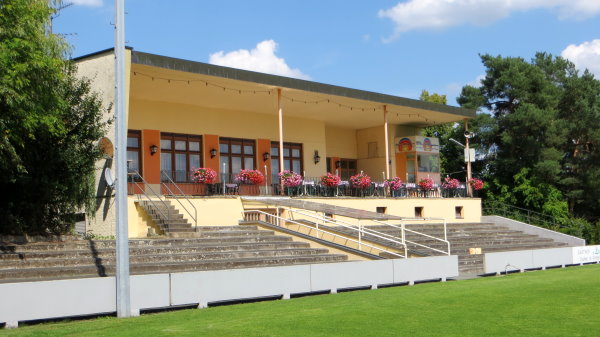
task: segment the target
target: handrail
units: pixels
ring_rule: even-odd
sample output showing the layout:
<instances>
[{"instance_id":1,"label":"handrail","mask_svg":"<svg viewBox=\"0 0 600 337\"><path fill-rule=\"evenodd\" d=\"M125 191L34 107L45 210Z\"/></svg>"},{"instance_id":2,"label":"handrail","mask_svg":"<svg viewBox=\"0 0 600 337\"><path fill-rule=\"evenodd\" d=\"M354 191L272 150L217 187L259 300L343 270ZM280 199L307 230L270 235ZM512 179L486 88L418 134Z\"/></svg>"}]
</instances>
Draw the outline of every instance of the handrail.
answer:
<instances>
[{"instance_id":1,"label":"handrail","mask_svg":"<svg viewBox=\"0 0 600 337\"><path fill-rule=\"evenodd\" d=\"M515 220L521 220L526 219L525 221L530 224L534 224L537 223L543 227L556 230L565 226L553 216L541 213L516 206L497 201L489 202L489 201L483 205L483 211L487 213L491 213L495 214L500 213L499 215L511 217Z\"/></svg>"},{"instance_id":2,"label":"handrail","mask_svg":"<svg viewBox=\"0 0 600 337\"><path fill-rule=\"evenodd\" d=\"M180 198L174 198L188 214L191 217L194 222L194 226L197 227L197 209L189 199L183 192L179 186L163 171L161 171L161 179L163 174L164 175L172 185L176 187L180 194L178 195L182 195L186 201L190 204L193 209L194 213L194 215L192 215L190 211L183 205L179 199ZM173 192L166 183L162 182L162 178L161 180L161 185L163 185L168 191L171 195L175 195Z\"/></svg>"},{"instance_id":3,"label":"handrail","mask_svg":"<svg viewBox=\"0 0 600 337\"><path fill-rule=\"evenodd\" d=\"M135 184L135 185L142 193L146 198L154 207L158 212L163 215L164 219L168 221L170 218L170 205L166 204L166 203L152 188L138 172L134 170L134 171L128 173L129 176L138 177L141 179L144 184L144 188L141 188L137 181L135 179L131 179L131 182ZM154 196L158 198L165 207L167 214L166 214L158 207L156 207L155 202L146 192L146 187L151 191ZM140 194L138 194L138 200L141 200Z\"/></svg>"},{"instance_id":4,"label":"handrail","mask_svg":"<svg viewBox=\"0 0 600 337\"><path fill-rule=\"evenodd\" d=\"M445 239L438 238L430 235L405 228L403 222L400 227L392 224L373 219L369 220L385 226L389 226L401 230L401 243L406 246L406 242L447 255L450 255L450 243L447 239L447 228L445 219L439 218L414 218L413 220L444 220L444 233ZM406 240L405 235L406 231L428 237L446 243L448 249L445 251L432 247L408 240ZM326 216L322 217L301 211L289 209L292 214L295 213L301 214L316 219L323 220L337 224L335 225L343 224L342 227L356 229L353 225L340 219L336 219L334 223L332 218ZM383 233L367 227L363 227L359 229L373 236L386 240L394 241L396 237L387 233ZM360 235L358 239L362 239Z\"/></svg>"},{"instance_id":5,"label":"handrail","mask_svg":"<svg viewBox=\"0 0 600 337\"><path fill-rule=\"evenodd\" d=\"M409 229L405 228L406 224L402 223L400 227L389 223L385 223L378 220L372 220L375 222L384 225L390 226L402 230L402 236L405 237L405 233L403 232L408 232L423 236L446 243L447 247L447 252L425 245L412 241L404 239L405 241L415 245L445 254L450 255L451 253L450 247L450 243L447 239L447 224L445 219L441 219L443 220L444 230L444 239ZM435 218L415 218L411 220L438 220L440 219Z\"/></svg>"},{"instance_id":6,"label":"handrail","mask_svg":"<svg viewBox=\"0 0 600 337\"><path fill-rule=\"evenodd\" d=\"M390 242L404 246L405 252L406 255L406 245L404 241L404 237L401 238L401 241L397 241L395 237L388 235L390 234L382 233L378 232L371 229L367 229L372 232L370 233L362 227L357 228L348 223L344 221L331 218L323 215L323 217L310 214L300 211L295 211L290 209L289 211L292 213L296 213L300 214L329 223L339 226L350 229L359 232L358 239L359 237L359 242L362 242L362 234L368 234ZM318 223L315 223L317 230L318 228ZM394 237L392 239L388 237Z\"/></svg>"},{"instance_id":7,"label":"handrail","mask_svg":"<svg viewBox=\"0 0 600 337\"><path fill-rule=\"evenodd\" d=\"M406 247L404 244L405 255L404 255L379 247L362 242L360 240L356 240L334 233L320 229L317 227L310 226L291 219L286 219L279 216L262 211L258 210L244 210L243 212L244 214L251 213L257 213L265 215L265 217L270 217L274 218L278 220L282 220L285 222L294 223L294 224L324 233L352 242L357 243L359 247L364 246L383 252L397 256L403 258L407 258L406 251ZM281 227L278 221L276 226ZM322 237L319 239L323 239L323 235ZM318 235L315 237L319 238Z\"/></svg>"}]
</instances>

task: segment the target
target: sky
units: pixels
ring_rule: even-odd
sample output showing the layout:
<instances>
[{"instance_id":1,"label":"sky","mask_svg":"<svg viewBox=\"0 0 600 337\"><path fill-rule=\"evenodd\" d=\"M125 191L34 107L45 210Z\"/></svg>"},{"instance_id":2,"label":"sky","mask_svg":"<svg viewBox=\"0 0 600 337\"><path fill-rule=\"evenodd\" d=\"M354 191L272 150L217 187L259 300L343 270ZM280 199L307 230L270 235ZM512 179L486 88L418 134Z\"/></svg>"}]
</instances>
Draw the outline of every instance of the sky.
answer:
<instances>
[{"instance_id":1,"label":"sky","mask_svg":"<svg viewBox=\"0 0 600 337\"><path fill-rule=\"evenodd\" d=\"M126 44L138 51L309 80L329 84L417 99L422 90L447 95L449 105L457 105L456 98L465 84L477 86L485 73L479 55L485 54L518 57L530 61L538 51L570 59L581 70L588 69L600 79L600 0L381 0L377 1L325 0L248 1L162 0L125 0ZM76 57L112 47L114 43L114 13L112 0L64 0L72 5L62 10L53 22L54 33L63 34L72 47L72 56Z\"/></svg>"}]
</instances>

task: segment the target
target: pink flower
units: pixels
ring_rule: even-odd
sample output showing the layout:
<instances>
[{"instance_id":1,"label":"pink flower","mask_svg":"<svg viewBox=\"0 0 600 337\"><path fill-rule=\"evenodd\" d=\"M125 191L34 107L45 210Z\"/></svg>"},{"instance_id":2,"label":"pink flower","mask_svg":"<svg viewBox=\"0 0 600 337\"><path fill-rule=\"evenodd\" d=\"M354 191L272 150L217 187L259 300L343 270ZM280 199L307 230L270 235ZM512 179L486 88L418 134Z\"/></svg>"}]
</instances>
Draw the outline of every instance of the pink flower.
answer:
<instances>
[{"instance_id":1,"label":"pink flower","mask_svg":"<svg viewBox=\"0 0 600 337\"><path fill-rule=\"evenodd\" d=\"M242 184L255 185L261 184L263 183L265 179L263 174L258 170L247 170L243 169L236 175L235 180L240 183Z\"/></svg>"},{"instance_id":2,"label":"pink flower","mask_svg":"<svg viewBox=\"0 0 600 337\"><path fill-rule=\"evenodd\" d=\"M385 180L384 185L392 190L399 190L402 186L402 181L399 177L395 177L390 179Z\"/></svg>"},{"instance_id":3,"label":"pink flower","mask_svg":"<svg viewBox=\"0 0 600 337\"><path fill-rule=\"evenodd\" d=\"M443 188L448 189L455 189L459 188L460 184L460 181L457 179L447 177L444 179L444 183L442 185Z\"/></svg>"},{"instance_id":4,"label":"pink flower","mask_svg":"<svg viewBox=\"0 0 600 337\"><path fill-rule=\"evenodd\" d=\"M216 171L210 168L199 168L192 171L192 180L198 183L205 184L212 184L214 183L217 176L217 175Z\"/></svg>"},{"instance_id":5,"label":"pink flower","mask_svg":"<svg viewBox=\"0 0 600 337\"><path fill-rule=\"evenodd\" d=\"M341 181L340 177L331 173L327 173L327 174L321 177L321 183L324 185L328 187L336 187L339 185Z\"/></svg>"},{"instance_id":6,"label":"pink flower","mask_svg":"<svg viewBox=\"0 0 600 337\"><path fill-rule=\"evenodd\" d=\"M482 190L485 184L483 181L477 178L472 178L469 182L469 183L474 190Z\"/></svg>"},{"instance_id":7,"label":"pink flower","mask_svg":"<svg viewBox=\"0 0 600 337\"><path fill-rule=\"evenodd\" d=\"M361 173L350 177L350 181L353 187L360 188L365 188L370 186L371 184L371 180L369 176L363 173Z\"/></svg>"},{"instance_id":8,"label":"pink flower","mask_svg":"<svg viewBox=\"0 0 600 337\"><path fill-rule=\"evenodd\" d=\"M294 187L298 186L302 183L303 179L301 175L292 171L286 170L284 171L279 173L279 177L280 177L285 187Z\"/></svg>"},{"instance_id":9,"label":"pink flower","mask_svg":"<svg viewBox=\"0 0 600 337\"><path fill-rule=\"evenodd\" d=\"M425 190L429 190L433 188L433 179L429 178L423 178L425 179L421 179L418 184L421 189Z\"/></svg>"}]
</instances>

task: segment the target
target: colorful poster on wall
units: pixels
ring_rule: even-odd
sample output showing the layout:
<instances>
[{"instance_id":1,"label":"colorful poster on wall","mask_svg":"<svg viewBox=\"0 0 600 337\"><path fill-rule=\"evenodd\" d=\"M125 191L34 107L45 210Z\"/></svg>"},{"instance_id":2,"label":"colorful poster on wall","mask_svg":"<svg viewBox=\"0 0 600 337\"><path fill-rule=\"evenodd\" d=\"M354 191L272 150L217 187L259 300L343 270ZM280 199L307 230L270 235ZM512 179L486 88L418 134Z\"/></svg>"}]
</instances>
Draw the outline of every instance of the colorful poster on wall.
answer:
<instances>
[{"instance_id":1,"label":"colorful poster on wall","mask_svg":"<svg viewBox=\"0 0 600 337\"><path fill-rule=\"evenodd\" d=\"M414 152L439 153L439 139L434 137L413 136L409 137L399 137L395 139L396 152Z\"/></svg>"}]
</instances>

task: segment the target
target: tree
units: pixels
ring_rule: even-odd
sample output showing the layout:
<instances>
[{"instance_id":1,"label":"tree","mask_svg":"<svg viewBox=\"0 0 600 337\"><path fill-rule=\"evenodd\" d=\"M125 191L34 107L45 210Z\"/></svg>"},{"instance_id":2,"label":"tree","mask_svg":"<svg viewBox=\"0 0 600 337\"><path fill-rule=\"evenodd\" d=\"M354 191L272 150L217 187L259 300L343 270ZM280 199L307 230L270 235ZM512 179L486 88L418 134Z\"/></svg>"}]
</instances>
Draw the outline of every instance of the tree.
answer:
<instances>
[{"instance_id":1,"label":"tree","mask_svg":"<svg viewBox=\"0 0 600 337\"><path fill-rule=\"evenodd\" d=\"M51 16L55 11L46 0L2 0L0 6L0 190L4 191L0 204L0 233L27 233L34 234L63 233L68 231L72 222L71 217L82 209L93 206L94 179L95 161L100 158L100 150L96 143L104 134L106 127L101 118L105 111L99 98L91 92L89 81L77 79L75 65L67 60L68 46L59 36L49 33L48 29Z\"/></svg>"},{"instance_id":2,"label":"tree","mask_svg":"<svg viewBox=\"0 0 600 337\"><path fill-rule=\"evenodd\" d=\"M597 188L600 178L600 84L587 70L581 76L572 63L560 57L554 57L545 53L537 53L530 63L521 58L481 55L487 73L480 88L465 85L458 100L462 107L487 109L491 114L492 122L487 128L487 135L478 141L489 150L486 175L490 186L489 197L552 215L559 218L580 217L593 221L600 212L600 193ZM574 225L571 231L585 233L581 225ZM570 222L582 224L585 220Z\"/></svg>"}]
</instances>

